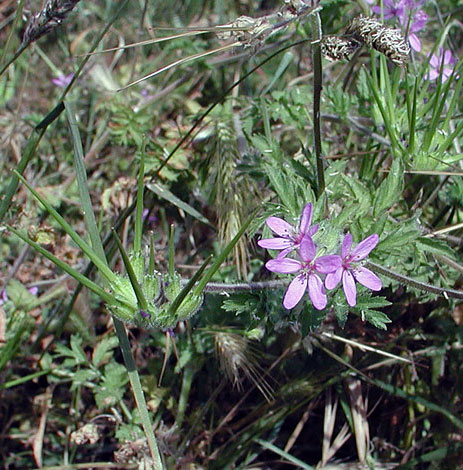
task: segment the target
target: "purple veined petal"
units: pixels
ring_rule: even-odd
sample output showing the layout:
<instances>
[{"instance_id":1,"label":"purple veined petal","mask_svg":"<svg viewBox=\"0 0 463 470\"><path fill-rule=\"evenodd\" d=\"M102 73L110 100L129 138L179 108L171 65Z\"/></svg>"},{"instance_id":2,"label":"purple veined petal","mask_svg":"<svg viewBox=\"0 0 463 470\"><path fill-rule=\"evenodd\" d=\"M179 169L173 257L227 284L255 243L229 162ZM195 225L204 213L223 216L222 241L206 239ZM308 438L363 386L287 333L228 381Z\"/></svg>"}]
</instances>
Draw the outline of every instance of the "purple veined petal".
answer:
<instances>
[{"instance_id":1,"label":"purple veined petal","mask_svg":"<svg viewBox=\"0 0 463 470\"><path fill-rule=\"evenodd\" d=\"M325 287L330 290L334 289L339 283L341 280L343 271L343 267L339 268L335 271L331 273L327 274L327 275L325 279Z\"/></svg>"},{"instance_id":2,"label":"purple veined petal","mask_svg":"<svg viewBox=\"0 0 463 470\"><path fill-rule=\"evenodd\" d=\"M378 276L368 269L364 267L359 267L352 271L355 278L359 283L368 288L374 291L379 291L382 287L382 281Z\"/></svg>"},{"instance_id":3,"label":"purple veined petal","mask_svg":"<svg viewBox=\"0 0 463 470\"><path fill-rule=\"evenodd\" d=\"M347 301L350 306L356 306L356 291L355 280L353 276L350 271L344 270L342 277L342 281L344 293Z\"/></svg>"},{"instance_id":4,"label":"purple veined petal","mask_svg":"<svg viewBox=\"0 0 463 470\"><path fill-rule=\"evenodd\" d=\"M307 236L305 236L301 241L299 249L299 253L301 258L304 262L310 262L314 259L316 252L316 247L311 237Z\"/></svg>"},{"instance_id":5,"label":"purple veined petal","mask_svg":"<svg viewBox=\"0 0 463 470\"><path fill-rule=\"evenodd\" d=\"M312 204L308 202L303 209L299 225L299 232L300 236L308 235L309 234L310 226L312 219Z\"/></svg>"},{"instance_id":6,"label":"purple veined petal","mask_svg":"<svg viewBox=\"0 0 463 470\"><path fill-rule=\"evenodd\" d=\"M268 249L274 249L279 250L288 248L292 246L293 244L290 239L284 238L272 238L268 239L262 239L257 242L260 247Z\"/></svg>"},{"instance_id":7,"label":"purple veined petal","mask_svg":"<svg viewBox=\"0 0 463 470\"><path fill-rule=\"evenodd\" d=\"M295 307L299 303L303 296L306 290L307 286L307 276L304 274L300 274L292 280L287 289L283 301L283 306L287 309L291 309Z\"/></svg>"},{"instance_id":8,"label":"purple veined petal","mask_svg":"<svg viewBox=\"0 0 463 470\"><path fill-rule=\"evenodd\" d=\"M327 304L327 299L323 283L318 275L314 274L309 274L308 285L309 296L314 306L317 310L321 310L325 308Z\"/></svg>"},{"instance_id":9,"label":"purple veined petal","mask_svg":"<svg viewBox=\"0 0 463 470\"><path fill-rule=\"evenodd\" d=\"M328 274L333 272L342 267L342 260L340 256L336 255L326 255L320 257L315 260L314 265L316 271L322 274Z\"/></svg>"},{"instance_id":10,"label":"purple veined petal","mask_svg":"<svg viewBox=\"0 0 463 470\"><path fill-rule=\"evenodd\" d=\"M287 222L282 219L278 217L270 216L266 221L266 223L271 230L278 235L285 238L289 238L293 236L294 232L294 227Z\"/></svg>"},{"instance_id":11,"label":"purple veined petal","mask_svg":"<svg viewBox=\"0 0 463 470\"><path fill-rule=\"evenodd\" d=\"M415 33L410 33L408 37L409 43L410 43L410 47L417 52L420 52L421 50L421 42Z\"/></svg>"},{"instance_id":12,"label":"purple veined petal","mask_svg":"<svg viewBox=\"0 0 463 470\"><path fill-rule=\"evenodd\" d=\"M377 234L373 234L368 237L362 241L355 247L351 253L350 260L356 262L354 261L359 261L367 257L370 252L375 248L379 241L379 237Z\"/></svg>"},{"instance_id":13,"label":"purple veined petal","mask_svg":"<svg viewBox=\"0 0 463 470\"><path fill-rule=\"evenodd\" d=\"M296 260L285 258L279 259L281 258L277 258L269 261L265 265L269 271L286 274L289 273L294 273L300 270L302 266L301 262Z\"/></svg>"},{"instance_id":14,"label":"purple veined petal","mask_svg":"<svg viewBox=\"0 0 463 470\"><path fill-rule=\"evenodd\" d=\"M347 233L344 238L341 249L341 256L343 259L348 258L346 257L350 254L353 238L352 240L352 235L349 233Z\"/></svg>"}]
</instances>

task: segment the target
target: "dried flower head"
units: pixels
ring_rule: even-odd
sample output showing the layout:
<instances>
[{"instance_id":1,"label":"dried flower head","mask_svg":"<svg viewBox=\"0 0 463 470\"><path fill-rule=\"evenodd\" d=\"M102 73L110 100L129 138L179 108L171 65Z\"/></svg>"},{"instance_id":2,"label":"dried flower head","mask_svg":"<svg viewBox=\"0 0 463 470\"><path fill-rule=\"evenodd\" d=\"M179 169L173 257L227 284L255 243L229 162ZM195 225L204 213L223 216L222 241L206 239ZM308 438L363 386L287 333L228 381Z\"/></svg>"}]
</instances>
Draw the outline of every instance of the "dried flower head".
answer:
<instances>
[{"instance_id":1,"label":"dried flower head","mask_svg":"<svg viewBox=\"0 0 463 470\"><path fill-rule=\"evenodd\" d=\"M273 393L271 388L264 378L257 360L257 356L252 350L249 342L245 336L237 333L220 331L212 331L214 337L216 352L220 362L221 369L224 371L231 382L240 389L241 387L241 380L240 373L244 373L262 393L266 399L270 401Z\"/></svg>"},{"instance_id":2,"label":"dried flower head","mask_svg":"<svg viewBox=\"0 0 463 470\"><path fill-rule=\"evenodd\" d=\"M26 27L23 37L23 44L28 44L37 40L62 23L70 11L75 7L79 0L48 0L43 9L31 17Z\"/></svg>"},{"instance_id":3,"label":"dried flower head","mask_svg":"<svg viewBox=\"0 0 463 470\"><path fill-rule=\"evenodd\" d=\"M400 66L404 66L409 57L410 51L409 45L402 35L401 31L384 25L374 18L361 16L353 19L349 25L345 33L360 42L364 42L369 47L387 56L391 61Z\"/></svg>"},{"instance_id":4,"label":"dried flower head","mask_svg":"<svg viewBox=\"0 0 463 470\"><path fill-rule=\"evenodd\" d=\"M346 59L349 59L349 56L359 49L364 43L359 41L354 38L351 38L333 35L327 35L322 38L321 43L321 51L324 56L328 59L334 61Z\"/></svg>"},{"instance_id":5,"label":"dried flower head","mask_svg":"<svg viewBox=\"0 0 463 470\"><path fill-rule=\"evenodd\" d=\"M232 38L236 41L240 42L243 47L257 47L265 40L272 30L272 27L268 21L264 18L254 18L246 16L240 16L232 23L224 25L226 27L234 28L217 34L220 39L225 40Z\"/></svg>"}]
</instances>

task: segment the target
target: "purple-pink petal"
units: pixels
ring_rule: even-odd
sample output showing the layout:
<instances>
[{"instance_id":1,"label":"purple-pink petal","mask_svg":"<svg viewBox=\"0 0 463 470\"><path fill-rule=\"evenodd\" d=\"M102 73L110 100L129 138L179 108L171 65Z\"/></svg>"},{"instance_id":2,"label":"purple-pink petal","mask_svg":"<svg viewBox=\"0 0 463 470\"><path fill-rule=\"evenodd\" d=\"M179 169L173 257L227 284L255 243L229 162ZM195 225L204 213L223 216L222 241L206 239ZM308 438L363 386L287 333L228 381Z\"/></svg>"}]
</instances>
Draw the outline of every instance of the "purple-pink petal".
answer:
<instances>
[{"instance_id":1,"label":"purple-pink petal","mask_svg":"<svg viewBox=\"0 0 463 470\"><path fill-rule=\"evenodd\" d=\"M257 242L260 247L268 249L277 249L277 250L289 248L292 244L291 240L287 238L271 238L269 239L262 239Z\"/></svg>"},{"instance_id":2,"label":"purple-pink petal","mask_svg":"<svg viewBox=\"0 0 463 470\"><path fill-rule=\"evenodd\" d=\"M335 271L342 266L342 258L337 255L326 255L320 257L315 260L314 265L316 271L322 274L327 274L331 273Z\"/></svg>"},{"instance_id":3,"label":"purple-pink petal","mask_svg":"<svg viewBox=\"0 0 463 470\"><path fill-rule=\"evenodd\" d=\"M421 42L415 33L410 33L408 38L411 48L417 52L420 52L421 50Z\"/></svg>"},{"instance_id":4,"label":"purple-pink petal","mask_svg":"<svg viewBox=\"0 0 463 470\"><path fill-rule=\"evenodd\" d=\"M423 11L421 10L416 11L416 12L410 25L410 32L414 33L422 30L426 26L428 19L428 15Z\"/></svg>"},{"instance_id":5,"label":"purple-pink petal","mask_svg":"<svg viewBox=\"0 0 463 470\"><path fill-rule=\"evenodd\" d=\"M350 306L356 306L356 287L354 278L350 271L344 270L342 277L342 281L344 293L347 301Z\"/></svg>"},{"instance_id":6,"label":"purple-pink petal","mask_svg":"<svg viewBox=\"0 0 463 470\"><path fill-rule=\"evenodd\" d=\"M269 271L286 274L289 273L294 273L300 270L302 266L301 262L296 260L285 258L277 258L269 261L265 265Z\"/></svg>"},{"instance_id":7,"label":"purple-pink petal","mask_svg":"<svg viewBox=\"0 0 463 470\"><path fill-rule=\"evenodd\" d=\"M327 304L327 299L323 283L318 275L314 274L309 274L308 285L309 296L313 304L316 309L321 310L325 308Z\"/></svg>"},{"instance_id":8,"label":"purple-pink petal","mask_svg":"<svg viewBox=\"0 0 463 470\"><path fill-rule=\"evenodd\" d=\"M283 306L288 309L294 308L299 302L303 296L307 287L307 276L303 274L300 274L292 280L287 289L283 301Z\"/></svg>"},{"instance_id":9,"label":"purple-pink petal","mask_svg":"<svg viewBox=\"0 0 463 470\"><path fill-rule=\"evenodd\" d=\"M311 227L306 235L308 236L312 236L318 231L319 225L320 224L316 224Z\"/></svg>"},{"instance_id":10,"label":"purple-pink petal","mask_svg":"<svg viewBox=\"0 0 463 470\"><path fill-rule=\"evenodd\" d=\"M278 235L285 238L288 238L292 236L294 232L294 227L279 217L271 216L266 221L266 223L271 230Z\"/></svg>"},{"instance_id":11,"label":"purple-pink petal","mask_svg":"<svg viewBox=\"0 0 463 470\"><path fill-rule=\"evenodd\" d=\"M373 234L368 237L362 241L354 248L352 252L350 261L356 262L361 260L368 256L369 253L375 248L379 241L379 237L377 234Z\"/></svg>"},{"instance_id":12,"label":"purple-pink petal","mask_svg":"<svg viewBox=\"0 0 463 470\"><path fill-rule=\"evenodd\" d=\"M352 271L355 278L359 283L368 288L374 291L379 291L382 287L382 283L379 277L367 268L363 267L359 267Z\"/></svg>"},{"instance_id":13,"label":"purple-pink petal","mask_svg":"<svg viewBox=\"0 0 463 470\"><path fill-rule=\"evenodd\" d=\"M352 235L349 233L347 233L344 238L341 249L341 255L344 260L350 253L353 239L352 240Z\"/></svg>"},{"instance_id":14,"label":"purple-pink petal","mask_svg":"<svg viewBox=\"0 0 463 470\"><path fill-rule=\"evenodd\" d=\"M299 253L301 258L304 262L310 262L314 259L316 252L316 247L311 237L305 236L301 241L299 249Z\"/></svg>"},{"instance_id":15,"label":"purple-pink petal","mask_svg":"<svg viewBox=\"0 0 463 470\"><path fill-rule=\"evenodd\" d=\"M453 65L457 62L450 50L445 50L444 55L444 64L447 65Z\"/></svg>"},{"instance_id":16,"label":"purple-pink petal","mask_svg":"<svg viewBox=\"0 0 463 470\"><path fill-rule=\"evenodd\" d=\"M326 278L325 279L325 287L330 290L334 289L339 283L341 280L343 270L342 266L335 271L331 273L327 274Z\"/></svg>"},{"instance_id":17,"label":"purple-pink petal","mask_svg":"<svg viewBox=\"0 0 463 470\"><path fill-rule=\"evenodd\" d=\"M309 235L310 226L312 219L312 205L313 204L310 203L306 204L302 212L302 213L299 225L299 232L300 236Z\"/></svg>"}]
</instances>

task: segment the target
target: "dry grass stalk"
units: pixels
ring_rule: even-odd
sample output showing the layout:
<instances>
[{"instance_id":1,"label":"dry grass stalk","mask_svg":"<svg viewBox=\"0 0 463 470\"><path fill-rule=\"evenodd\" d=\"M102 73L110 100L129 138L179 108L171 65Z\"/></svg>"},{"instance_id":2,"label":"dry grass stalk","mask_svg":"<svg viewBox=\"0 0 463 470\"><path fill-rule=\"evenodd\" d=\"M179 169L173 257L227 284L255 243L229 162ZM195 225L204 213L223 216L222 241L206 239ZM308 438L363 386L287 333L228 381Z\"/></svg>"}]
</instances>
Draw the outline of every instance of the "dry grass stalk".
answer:
<instances>
[{"instance_id":1,"label":"dry grass stalk","mask_svg":"<svg viewBox=\"0 0 463 470\"><path fill-rule=\"evenodd\" d=\"M370 439L369 430L369 426L367 418L367 410L368 404L367 399L363 397L362 392L361 383L359 379L348 378L346 380L347 386L347 390L351 403L351 410L355 437L356 441L357 451L360 463L365 463L366 461Z\"/></svg>"},{"instance_id":2,"label":"dry grass stalk","mask_svg":"<svg viewBox=\"0 0 463 470\"><path fill-rule=\"evenodd\" d=\"M326 399L324 419L324 430L322 448L322 458L316 468L324 467L334 456L342 446L351 436L348 425L345 423L333 441L332 439L336 418L336 414L338 402L337 398L333 401L331 388L326 391Z\"/></svg>"},{"instance_id":3,"label":"dry grass stalk","mask_svg":"<svg viewBox=\"0 0 463 470\"><path fill-rule=\"evenodd\" d=\"M43 9L31 17L27 25L23 36L23 40L22 44L30 44L49 32L62 23L80 0L48 0Z\"/></svg>"}]
</instances>

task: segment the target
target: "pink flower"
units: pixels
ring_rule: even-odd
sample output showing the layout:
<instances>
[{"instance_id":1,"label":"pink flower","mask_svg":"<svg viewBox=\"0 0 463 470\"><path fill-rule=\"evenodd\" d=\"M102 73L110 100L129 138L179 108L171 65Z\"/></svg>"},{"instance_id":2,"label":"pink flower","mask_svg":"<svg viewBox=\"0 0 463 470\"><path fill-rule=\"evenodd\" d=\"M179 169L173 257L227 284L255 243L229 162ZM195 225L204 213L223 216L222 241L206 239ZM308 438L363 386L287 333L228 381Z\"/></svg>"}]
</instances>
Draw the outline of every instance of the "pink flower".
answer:
<instances>
[{"instance_id":1,"label":"pink flower","mask_svg":"<svg viewBox=\"0 0 463 470\"><path fill-rule=\"evenodd\" d=\"M453 55L450 50L445 50L441 47L437 56L434 53L431 57L430 62L430 70L426 77L429 80L435 80L440 76L441 68L442 70L442 82L444 83L451 75L454 69L454 67L457 61Z\"/></svg>"},{"instance_id":2,"label":"pink flower","mask_svg":"<svg viewBox=\"0 0 463 470\"><path fill-rule=\"evenodd\" d=\"M310 226L312 219L312 204L308 203L304 208L302 212L298 230L289 223L278 217L271 216L265 221L268 226L278 237L267 239L260 239L257 244L263 248L269 249L282 250L278 257L284 257L290 252L300 247L302 240L307 237L310 237L318 231L318 223L312 227Z\"/></svg>"},{"instance_id":3,"label":"pink flower","mask_svg":"<svg viewBox=\"0 0 463 470\"><path fill-rule=\"evenodd\" d=\"M75 74L71 73L67 75L59 75L58 77L54 78L51 80L53 84L61 88L66 88L69 84L74 76L74 75Z\"/></svg>"},{"instance_id":4,"label":"pink flower","mask_svg":"<svg viewBox=\"0 0 463 470\"><path fill-rule=\"evenodd\" d=\"M376 234L371 235L358 244L353 250L352 247L352 237L349 232L344 238L341 250L342 263L340 267L326 276L325 283L326 288L330 290L335 288L342 279L343 290L347 301L350 306L356 306L356 282L374 291L379 291L382 287L382 282L375 274L366 268L358 265L357 263L366 258L369 254L376 246L380 237Z\"/></svg>"},{"instance_id":5,"label":"pink flower","mask_svg":"<svg viewBox=\"0 0 463 470\"><path fill-rule=\"evenodd\" d=\"M307 290L315 309L322 310L327 304L327 299L323 283L319 275L331 273L339 269L341 265L341 258L337 255L327 255L316 258L316 247L310 236L304 236L300 243L299 250L301 261L282 257L280 255L275 259L271 260L266 263L266 268L273 272L288 274L289 273L298 273L296 277L292 280L287 289L283 301L284 308L290 309L294 308L300 301Z\"/></svg>"}]
</instances>

